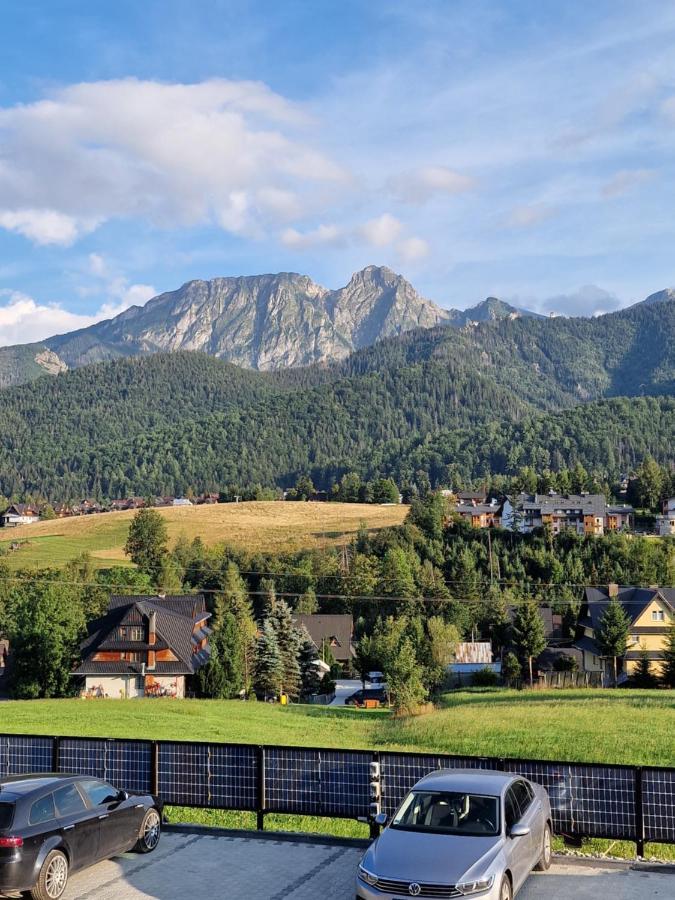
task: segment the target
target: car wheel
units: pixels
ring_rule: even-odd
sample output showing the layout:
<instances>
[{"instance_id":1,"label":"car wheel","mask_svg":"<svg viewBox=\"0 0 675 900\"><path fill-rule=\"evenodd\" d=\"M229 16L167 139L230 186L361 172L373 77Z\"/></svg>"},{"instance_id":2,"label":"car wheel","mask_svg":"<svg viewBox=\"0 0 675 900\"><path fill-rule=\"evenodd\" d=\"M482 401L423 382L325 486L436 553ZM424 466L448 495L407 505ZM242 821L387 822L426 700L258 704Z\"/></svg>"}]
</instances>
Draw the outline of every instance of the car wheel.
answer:
<instances>
[{"instance_id":1,"label":"car wheel","mask_svg":"<svg viewBox=\"0 0 675 900\"><path fill-rule=\"evenodd\" d=\"M155 808L150 808L145 815L140 829L138 841L135 848L138 852L145 853L152 852L157 846L160 840L161 828L161 819L159 813Z\"/></svg>"},{"instance_id":2,"label":"car wheel","mask_svg":"<svg viewBox=\"0 0 675 900\"><path fill-rule=\"evenodd\" d=\"M512 889L510 880L507 875L504 875L501 883L499 895L499 900L512 900Z\"/></svg>"},{"instance_id":3,"label":"car wheel","mask_svg":"<svg viewBox=\"0 0 675 900\"><path fill-rule=\"evenodd\" d=\"M550 868L552 859L552 837L550 825L546 824L544 832L541 856L534 868L538 871L546 871Z\"/></svg>"},{"instance_id":4,"label":"car wheel","mask_svg":"<svg viewBox=\"0 0 675 900\"><path fill-rule=\"evenodd\" d=\"M52 850L47 856L40 871L36 886L31 890L29 896L34 900L57 900L62 897L67 885L68 877L68 861L64 853L58 850Z\"/></svg>"}]
</instances>

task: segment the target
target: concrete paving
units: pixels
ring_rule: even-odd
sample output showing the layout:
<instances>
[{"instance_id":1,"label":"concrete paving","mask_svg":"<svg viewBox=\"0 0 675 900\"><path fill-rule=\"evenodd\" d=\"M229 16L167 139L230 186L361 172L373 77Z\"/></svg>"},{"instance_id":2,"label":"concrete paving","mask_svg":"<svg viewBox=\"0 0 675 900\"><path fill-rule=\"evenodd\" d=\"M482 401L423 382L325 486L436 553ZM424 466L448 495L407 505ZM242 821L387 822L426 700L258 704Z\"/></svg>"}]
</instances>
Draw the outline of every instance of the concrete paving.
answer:
<instances>
[{"instance_id":1,"label":"concrete paving","mask_svg":"<svg viewBox=\"0 0 675 900\"><path fill-rule=\"evenodd\" d=\"M330 705L333 706L344 706L344 701L346 698L362 688L362 684L360 680L350 679L341 679L336 682L335 698Z\"/></svg>"},{"instance_id":2,"label":"concrete paving","mask_svg":"<svg viewBox=\"0 0 675 900\"><path fill-rule=\"evenodd\" d=\"M244 837L231 837L172 832L164 834L157 850L148 856L128 854L73 875L63 900L202 900L330 900L354 900L354 873L363 850L352 847ZM518 900L670 900L675 897L675 875L565 864L553 866L549 873L532 875L518 896Z\"/></svg>"}]
</instances>

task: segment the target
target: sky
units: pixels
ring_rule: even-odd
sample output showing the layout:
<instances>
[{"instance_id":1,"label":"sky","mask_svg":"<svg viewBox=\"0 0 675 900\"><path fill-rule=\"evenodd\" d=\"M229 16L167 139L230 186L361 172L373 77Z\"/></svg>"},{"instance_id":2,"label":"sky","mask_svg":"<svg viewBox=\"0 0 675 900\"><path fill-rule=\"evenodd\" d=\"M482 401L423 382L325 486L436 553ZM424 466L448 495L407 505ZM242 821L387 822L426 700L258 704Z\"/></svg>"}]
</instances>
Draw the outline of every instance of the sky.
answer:
<instances>
[{"instance_id":1,"label":"sky","mask_svg":"<svg viewBox=\"0 0 675 900\"><path fill-rule=\"evenodd\" d=\"M303 272L331 289L345 284L353 272L369 264L387 265L407 277L423 295L446 307L466 308L491 295L546 313L589 315L614 310L675 284L675 219L671 208L675 185L675 1L569 0L564 3L504 0L165 0L3 0L0 50L0 345L28 342L93 323L192 279L283 271Z\"/></svg>"}]
</instances>

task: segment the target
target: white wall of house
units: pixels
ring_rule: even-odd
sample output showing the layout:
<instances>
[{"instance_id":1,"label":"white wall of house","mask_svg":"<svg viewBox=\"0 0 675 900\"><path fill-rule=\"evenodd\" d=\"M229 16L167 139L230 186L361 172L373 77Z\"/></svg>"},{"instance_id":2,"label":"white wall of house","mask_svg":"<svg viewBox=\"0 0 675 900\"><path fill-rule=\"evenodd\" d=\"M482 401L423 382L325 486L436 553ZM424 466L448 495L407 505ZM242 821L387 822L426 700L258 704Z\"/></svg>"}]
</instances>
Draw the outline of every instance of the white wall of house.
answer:
<instances>
[{"instance_id":1,"label":"white wall of house","mask_svg":"<svg viewBox=\"0 0 675 900\"><path fill-rule=\"evenodd\" d=\"M656 517L657 529L657 533L661 536L666 536L675 535L675 508L668 513Z\"/></svg>"},{"instance_id":2,"label":"white wall of house","mask_svg":"<svg viewBox=\"0 0 675 900\"><path fill-rule=\"evenodd\" d=\"M144 691L138 688L137 676L126 675L112 676L93 675L85 677L85 690L95 692L101 689L104 695L111 699L124 699L133 698L144 695Z\"/></svg>"},{"instance_id":3,"label":"white wall of house","mask_svg":"<svg viewBox=\"0 0 675 900\"><path fill-rule=\"evenodd\" d=\"M182 698L185 696L185 676L153 676L154 682L160 685L171 694L175 693L175 697Z\"/></svg>"},{"instance_id":4,"label":"white wall of house","mask_svg":"<svg viewBox=\"0 0 675 900\"><path fill-rule=\"evenodd\" d=\"M2 516L0 520L4 527L12 527L30 524L40 521L39 516L30 516L28 515L22 516L11 514Z\"/></svg>"}]
</instances>

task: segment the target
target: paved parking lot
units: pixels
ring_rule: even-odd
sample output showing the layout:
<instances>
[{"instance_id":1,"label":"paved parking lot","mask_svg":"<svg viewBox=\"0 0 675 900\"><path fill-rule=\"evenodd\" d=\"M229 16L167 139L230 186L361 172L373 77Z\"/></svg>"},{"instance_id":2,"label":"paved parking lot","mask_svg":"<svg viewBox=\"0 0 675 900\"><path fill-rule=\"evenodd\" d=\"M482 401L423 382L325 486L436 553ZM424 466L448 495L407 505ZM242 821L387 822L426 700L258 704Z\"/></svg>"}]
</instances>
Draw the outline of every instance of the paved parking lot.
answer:
<instances>
[{"instance_id":1,"label":"paved parking lot","mask_svg":"<svg viewBox=\"0 0 675 900\"><path fill-rule=\"evenodd\" d=\"M106 862L73 876L64 900L202 900L323 900L354 900L353 880L355 868L362 851L356 848L326 844L315 845L289 841L205 835L173 832L164 834L159 849L148 856L131 854ZM671 900L675 895L675 875L559 865L546 874L532 876L517 900L637 900Z\"/></svg>"}]
</instances>

